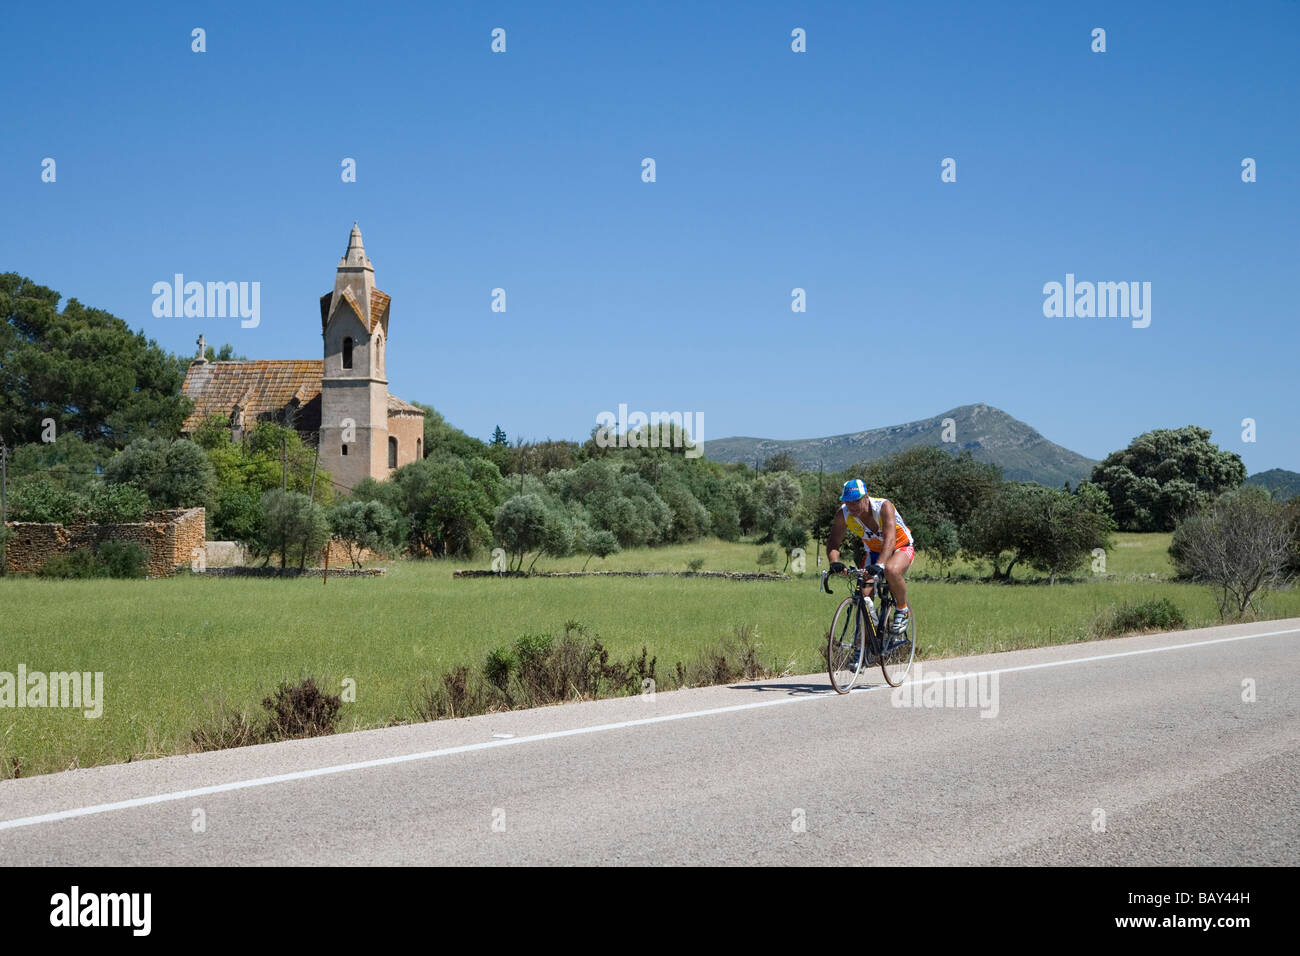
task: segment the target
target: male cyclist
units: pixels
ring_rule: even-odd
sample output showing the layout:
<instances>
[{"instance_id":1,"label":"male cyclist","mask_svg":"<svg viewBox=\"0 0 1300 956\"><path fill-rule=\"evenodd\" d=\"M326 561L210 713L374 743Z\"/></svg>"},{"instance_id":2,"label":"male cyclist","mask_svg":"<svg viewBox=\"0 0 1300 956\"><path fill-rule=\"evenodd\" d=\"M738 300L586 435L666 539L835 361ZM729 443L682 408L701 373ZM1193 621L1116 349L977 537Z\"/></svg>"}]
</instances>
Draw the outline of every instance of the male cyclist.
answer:
<instances>
[{"instance_id":1,"label":"male cyclist","mask_svg":"<svg viewBox=\"0 0 1300 956\"><path fill-rule=\"evenodd\" d=\"M914 538L892 502L887 499L870 497L862 479L854 479L845 483L840 500L842 504L832 523L827 544L827 555L830 562L829 572L833 574L843 573L847 567L839 561L841 544L847 527L861 538L870 558L869 572L873 573L877 564L883 567L884 575L898 606L890 629L895 634L906 634L909 614L904 573L914 560L915 554ZM871 585L867 584L867 593L871 598Z\"/></svg>"}]
</instances>

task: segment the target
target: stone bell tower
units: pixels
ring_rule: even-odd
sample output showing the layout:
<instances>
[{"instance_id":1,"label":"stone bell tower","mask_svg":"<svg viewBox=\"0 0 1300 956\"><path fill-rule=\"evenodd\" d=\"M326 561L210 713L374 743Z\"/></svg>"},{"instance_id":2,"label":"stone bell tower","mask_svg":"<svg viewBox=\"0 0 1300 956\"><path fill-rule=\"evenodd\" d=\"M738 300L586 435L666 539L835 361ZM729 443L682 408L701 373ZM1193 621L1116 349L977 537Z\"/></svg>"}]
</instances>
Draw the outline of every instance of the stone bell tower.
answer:
<instances>
[{"instance_id":1,"label":"stone bell tower","mask_svg":"<svg viewBox=\"0 0 1300 956\"><path fill-rule=\"evenodd\" d=\"M375 287L373 266L365 254L359 227L354 222L345 255L338 263L334 288L320 299L324 353L321 397L320 464L340 484L350 488L366 477L384 478L389 472L388 389L385 367L385 348L388 330L390 297Z\"/></svg>"}]
</instances>

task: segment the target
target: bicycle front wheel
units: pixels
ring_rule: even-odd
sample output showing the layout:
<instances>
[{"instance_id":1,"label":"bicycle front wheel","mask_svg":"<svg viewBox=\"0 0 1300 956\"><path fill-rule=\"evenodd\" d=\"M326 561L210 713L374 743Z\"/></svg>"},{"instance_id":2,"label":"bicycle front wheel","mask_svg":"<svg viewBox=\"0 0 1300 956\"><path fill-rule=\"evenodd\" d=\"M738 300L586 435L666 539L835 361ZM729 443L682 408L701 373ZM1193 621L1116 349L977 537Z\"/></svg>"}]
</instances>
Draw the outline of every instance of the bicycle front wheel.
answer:
<instances>
[{"instance_id":1,"label":"bicycle front wheel","mask_svg":"<svg viewBox=\"0 0 1300 956\"><path fill-rule=\"evenodd\" d=\"M864 638L864 624L853 597L843 599L837 610L828 633L826 654L829 678L834 689L841 694L848 694L863 668L863 654L857 654L856 666L849 666Z\"/></svg>"},{"instance_id":2,"label":"bicycle front wheel","mask_svg":"<svg viewBox=\"0 0 1300 956\"><path fill-rule=\"evenodd\" d=\"M908 622L906 631L900 634L889 630L882 630L892 622L883 622L881 635L883 647L880 659L880 666L886 683L893 687L900 686L906 678L914 660L916 648L916 625L914 609L909 609Z\"/></svg>"}]
</instances>

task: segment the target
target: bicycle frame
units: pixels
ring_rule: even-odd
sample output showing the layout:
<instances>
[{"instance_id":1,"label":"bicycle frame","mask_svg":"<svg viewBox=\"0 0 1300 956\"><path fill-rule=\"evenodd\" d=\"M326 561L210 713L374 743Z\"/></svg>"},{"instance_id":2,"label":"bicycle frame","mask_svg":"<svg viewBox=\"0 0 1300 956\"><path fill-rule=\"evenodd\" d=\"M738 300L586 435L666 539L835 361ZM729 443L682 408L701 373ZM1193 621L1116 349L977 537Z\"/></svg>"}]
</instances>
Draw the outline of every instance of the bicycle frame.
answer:
<instances>
[{"instance_id":1,"label":"bicycle frame","mask_svg":"<svg viewBox=\"0 0 1300 956\"><path fill-rule=\"evenodd\" d=\"M877 657L882 651L881 631L890 611L895 605L887 580L881 575L870 577L862 569L853 569L854 587L853 597L855 601L855 633L857 633L857 624L864 616L869 626L861 629L868 635L868 652ZM878 616L873 620L866 607L869 600L873 601L879 600ZM822 587L826 594L833 594L829 586L829 572L822 572ZM868 598L865 589L869 583L872 588L872 598Z\"/></svg>"},{"instance_id":2,"label":"bicycle frame","mask_svg":"<svg viewBox=\"0 0 1300 956\"><path fill-rule=\"evenodd\" d=\"M882 570L869 576L863 569L851 568L845 571L852 581L852 592L841 601L827 633L826 658L831 682L837 692L843 694L851 690L863 666L879 665L887 684L898 687L905 678L915 654L914 627L910 620L902 632L895 634L893 627L897 604ZM820 588L827 594L834 594L829 584L830 571L822 571ZM857 657L858 663L850 669L846 662ZM852 627L852 644L848 641Z\"/></svg>"}]
</instances>

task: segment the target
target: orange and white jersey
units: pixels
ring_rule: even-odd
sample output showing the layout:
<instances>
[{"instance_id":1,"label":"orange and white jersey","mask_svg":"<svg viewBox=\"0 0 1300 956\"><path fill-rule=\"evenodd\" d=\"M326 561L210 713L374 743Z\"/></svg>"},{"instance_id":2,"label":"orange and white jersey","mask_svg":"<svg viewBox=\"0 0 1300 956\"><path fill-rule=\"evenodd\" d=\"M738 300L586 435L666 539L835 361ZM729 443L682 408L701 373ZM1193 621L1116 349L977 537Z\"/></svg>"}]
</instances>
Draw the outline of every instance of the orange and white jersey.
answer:
<instances>
[{"instance_id":1,"label":"orange and white jersey","mask_svg":"<svg viewBox=\"0 0 1300 956\"><path fill-rule=\"evenodd\" d=\"M881 530L871 531L857 518L848 511L847 505L841 505L848 529L862 539L867 549L877 554L883 551L883 539ZM895 508L895 549L914 545L914 541L909 529ZM882 530L883 522L881 516L882 505L889 499L867 497L869 502L877 528Z\"/></svg>"}]
</instances>

